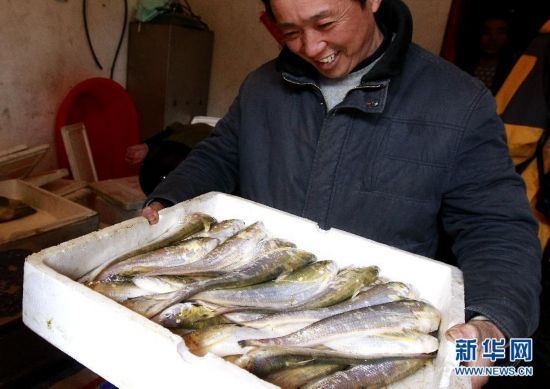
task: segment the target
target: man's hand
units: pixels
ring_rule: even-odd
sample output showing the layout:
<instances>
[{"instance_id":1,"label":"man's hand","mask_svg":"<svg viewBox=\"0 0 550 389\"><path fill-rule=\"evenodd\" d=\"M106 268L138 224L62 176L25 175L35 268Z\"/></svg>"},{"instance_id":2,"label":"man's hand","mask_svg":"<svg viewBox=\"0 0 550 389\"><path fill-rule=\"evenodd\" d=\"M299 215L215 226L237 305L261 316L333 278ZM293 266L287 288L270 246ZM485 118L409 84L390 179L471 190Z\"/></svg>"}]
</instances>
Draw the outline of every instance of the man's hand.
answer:
<instances>
[{"instance_id":1,"label":"man's hand","mask_svg":"<svg viewBox=\"0 0 550 389\"><path fill-rule=\"evenodd\" d=\"M158 211L159 211L165 207L159 202L156 202L156 201L143 208L142 212L142 216L146 218L148 221L150 225L152 225L156 224L159 220L159 216Z\"/></svg>"},{"instance_id":2,"label":"man's hand","mask_svg":"<svg viewBox=\"0 0 550 389\"><path fill-rule=\"evenodd\" d=\"M491 338L501 339L506 337L501 331L493 322L486 320L470 320L468 323L455 325L449 329L446 333L447 338L452 341L459 339L477 338L477 345L482 345L484 339ZM477 347L477 353L475 361L463 363L465 364L463 365L481 367L490 366L494 363L488 359L480 358L483 352L482 347ZM485 376L473 376L471 381L472 383L472 389L476 389L480 388L488 382L489 377Z\"/></svg>"},{"instance_id":3,"label":"man's hand","mask_svg":"<svg viewBox=\"0 0 550 389\"><path fill-rule=\"evenodd\" d=\"M149 150L148 144L142 143L140 144L134 145L127 148L125 156L125 160L128 164L133 165L141 163L145 158Z\"/></svg>"}]
</instances>

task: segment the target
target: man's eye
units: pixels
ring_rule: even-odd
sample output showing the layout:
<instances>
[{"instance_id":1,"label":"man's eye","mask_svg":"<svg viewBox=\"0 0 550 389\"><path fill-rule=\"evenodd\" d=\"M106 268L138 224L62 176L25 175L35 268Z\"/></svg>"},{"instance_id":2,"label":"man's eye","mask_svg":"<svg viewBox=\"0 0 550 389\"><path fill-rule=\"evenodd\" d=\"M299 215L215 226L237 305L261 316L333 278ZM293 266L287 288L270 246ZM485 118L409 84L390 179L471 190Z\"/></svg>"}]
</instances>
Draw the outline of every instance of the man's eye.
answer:
<instances>
[{"instance_id":1,"label":"man's eye","mask_svg":"<svg viewBox=\"0 0 550 389\"><path fill-rule=\"evenodd\" d=\"M325 22L327 23L323 23L318 25L318 29L322 30L330 28L333 24L335 22Z\"/></svg>"},{"instance_id":2,"label":"man's eye","mask_svg":"<svg viewBox=\"0 0 550 389\"><path fill-rule=\"evenodd\" d=\"M297 37L300 34L296 31L288 31L283 33L284 38L288 39L292 39Z\"/></svg>"}]
</instances>

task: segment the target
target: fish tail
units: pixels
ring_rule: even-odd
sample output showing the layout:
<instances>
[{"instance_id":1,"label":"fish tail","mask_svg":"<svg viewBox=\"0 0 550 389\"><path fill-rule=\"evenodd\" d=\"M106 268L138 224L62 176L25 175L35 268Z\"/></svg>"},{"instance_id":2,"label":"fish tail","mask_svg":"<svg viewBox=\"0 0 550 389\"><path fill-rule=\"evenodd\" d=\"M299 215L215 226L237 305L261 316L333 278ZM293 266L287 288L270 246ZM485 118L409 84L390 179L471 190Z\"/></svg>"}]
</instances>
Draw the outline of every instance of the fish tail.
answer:
<instances>
[{"instance_id":1,"label":"fish tail","mask_svg":"<svg viewBox=\"0 0 550 389\"><path fill-rule=\"evenodd\" d=\"M238 344L242 347L259 347L271 345L272 342L269 341L269 339L244 339L246 340L242 340L238 341Z\"/></svg>"}]
</instances>

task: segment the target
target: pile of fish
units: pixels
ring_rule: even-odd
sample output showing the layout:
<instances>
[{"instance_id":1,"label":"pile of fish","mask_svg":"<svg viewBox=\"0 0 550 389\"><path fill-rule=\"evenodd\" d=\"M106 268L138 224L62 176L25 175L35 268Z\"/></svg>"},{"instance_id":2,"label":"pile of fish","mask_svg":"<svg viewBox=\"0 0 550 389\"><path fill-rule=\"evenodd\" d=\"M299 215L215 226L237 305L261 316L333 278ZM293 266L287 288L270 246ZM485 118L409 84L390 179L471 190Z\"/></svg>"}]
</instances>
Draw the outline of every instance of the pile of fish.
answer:
<instances>
[{"instance_id":1,"label":"pile of fish","mask_svg":"<svg viewBox=\"0 0 550 389\"><path fill-rule=\"evenodd\" d=\"M311 253L299 249L291 242L270 237L261 221L247 226L241 220L226 220L218 222L212 217L201 213L191 213L181 220L177 232L105 263L79 279L91 288L168 328L183 337L190 351L201 356L209 352L218 355L265 380L285 388L321 388L380 387L402 379L423 367L434 357L438 347L438 340L433 334L439 329L440 313L430 304L415 299L410 287L400 282L389 282L378 277L379 270L376 266L339 268L332 260L319 260Z\"/></svg>"}]
</instances>

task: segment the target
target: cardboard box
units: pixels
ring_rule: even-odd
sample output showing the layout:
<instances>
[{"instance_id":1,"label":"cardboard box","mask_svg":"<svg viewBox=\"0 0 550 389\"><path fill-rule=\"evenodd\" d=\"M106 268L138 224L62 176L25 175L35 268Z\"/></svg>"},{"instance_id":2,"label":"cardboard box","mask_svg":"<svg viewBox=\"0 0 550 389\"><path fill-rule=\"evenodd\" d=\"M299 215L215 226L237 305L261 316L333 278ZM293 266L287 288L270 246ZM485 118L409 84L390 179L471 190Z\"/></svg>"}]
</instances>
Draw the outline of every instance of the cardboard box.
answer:
<instances>
[{"instance_id":1,"label":"cardboard box","mask_svg":"<svg viewBox=\"0 0 550 389\"><path fill-rule=\"evenodd\" d=\"M36 251L88 233L98 228L98 217L96 212L59 196L20 180L0 181L0 195L10 198L24 201L28 205L34 208L37 212L23 218L0 224L0 249L3 250L20 248Z\"/></svg>"},{"instance_id":2,"label":"cardboard box","mask_svg":"<svg viewBox=\"0 0 550 389\"><path fill-rule=\"evenodd\" d=\"M268 383L212 354L200 357L191 354L180 337L140 315L74 281L107 259L127 252L136 246L149 242L171 228L176 220L191 212L205 212L219 219L240 218L248 224L262 220L272 236L292 240L299 248L311 251L321 259L332 259L342 266L355 264L380 266L380 276L413 284L421 299L427 300L442 312L442 320L439 333L440 349L434 363L398 384L394 387L437 388L468 386L467 381L455 378L451 371L456 365L453 344L446 341L443 335L447 328L464 320L464 302L462 274L457 268L412 254L338 230L321 231L315 223L274 209L232 196L216 193L210 193L161 211L160 223L150 227L144 218L135 218L42 251L27 258L25 266L23 309L23 322L41 336L80 362L118 387L127 388L177 387L238 388L274 387Z\"/></svg>"}]
</instances>

